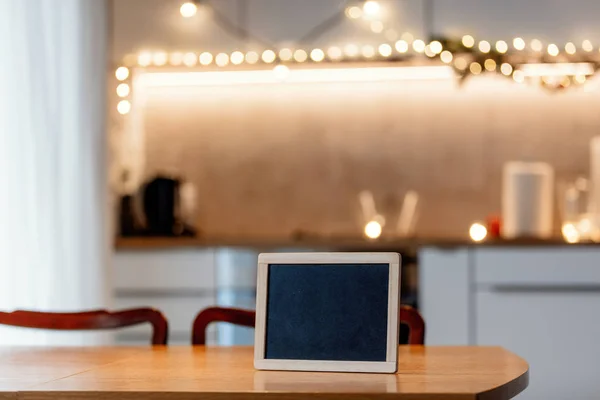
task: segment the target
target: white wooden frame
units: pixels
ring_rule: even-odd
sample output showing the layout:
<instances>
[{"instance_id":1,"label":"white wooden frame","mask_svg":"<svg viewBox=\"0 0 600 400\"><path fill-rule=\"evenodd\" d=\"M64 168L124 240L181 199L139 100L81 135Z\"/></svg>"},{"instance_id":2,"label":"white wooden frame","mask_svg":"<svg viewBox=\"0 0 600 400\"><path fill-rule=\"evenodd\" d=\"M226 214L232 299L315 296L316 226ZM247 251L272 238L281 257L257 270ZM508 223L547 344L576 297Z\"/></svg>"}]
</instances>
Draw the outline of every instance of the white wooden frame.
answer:
<instances>
[{"instance_id":1,"label":"white wooden frame","mask_svg":"<svg viewBox=\"0 0 600 400\"><path fill-rule=\"evenodd\" d=\"M264 253L259 255L258 260L255 334L254 363L255 368L261 370L287 370L310 371L352 372L393 373L397 371L399 331L400 275L400 255L396 253ZM288 360L266 359L265 355L267 299L268 293L268 270L270 264L389 264L388 309L386 360L379 362L316 360Z\"/></svg>"}]
</instances>

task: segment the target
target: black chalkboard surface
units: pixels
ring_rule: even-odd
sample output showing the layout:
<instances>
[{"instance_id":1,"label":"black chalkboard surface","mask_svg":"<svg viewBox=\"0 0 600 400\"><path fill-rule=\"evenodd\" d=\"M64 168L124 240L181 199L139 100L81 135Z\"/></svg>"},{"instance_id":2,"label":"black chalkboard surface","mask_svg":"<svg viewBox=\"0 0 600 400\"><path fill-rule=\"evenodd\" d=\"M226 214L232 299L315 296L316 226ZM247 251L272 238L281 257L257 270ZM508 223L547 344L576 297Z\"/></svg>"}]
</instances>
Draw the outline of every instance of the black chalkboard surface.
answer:
<instances>
[{"instance_id":1,"label":"black chalkboard surface","mask_svg":"<svg viewBox=\"0 0 600 400\"><path fill-rule=\"evenodd\" d=\"M327 371L395 372L397 363L399 284L399 255L395 253L283 253L279 254L261 254L259 261L255 355L255 366L259 369L287 369Z\"/></svg>"}]
</instances>

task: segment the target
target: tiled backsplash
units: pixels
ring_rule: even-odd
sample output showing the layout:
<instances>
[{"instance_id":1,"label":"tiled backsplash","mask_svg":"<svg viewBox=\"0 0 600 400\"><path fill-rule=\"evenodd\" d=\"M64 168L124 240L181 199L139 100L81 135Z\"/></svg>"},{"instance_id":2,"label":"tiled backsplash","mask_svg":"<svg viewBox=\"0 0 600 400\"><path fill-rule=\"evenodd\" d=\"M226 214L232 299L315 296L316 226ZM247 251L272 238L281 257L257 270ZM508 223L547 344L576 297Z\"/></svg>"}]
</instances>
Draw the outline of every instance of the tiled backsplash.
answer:
<instances>
[{"instance_id":1,"label":"tiled backsplash","mask_svg":"<svg viewBox=\"0 0 600 400\"><path fill-rule=\"evenodd\" d=\"M579 89L562 93L551 93L531 85L520 85L499 76L468 80L461 88L451 81L415 81L293 84L151 88L143 106L145 177L161 171L175 172L192 181L198 190L197 222L205 234L217 236L283 237L297 230L326 234L361 234L357 194L364 189L372 189L379 209L387 216L388 227L395 225L404 192L412 188L422 196L417 234L432 236L464 235L470 223L500 209L501 166L508 160L544 161L554 165L559 179L571 178L588 172L588 144L591 137L600 133L600 91L589 92Z\"/></svg>"}]
</instances>

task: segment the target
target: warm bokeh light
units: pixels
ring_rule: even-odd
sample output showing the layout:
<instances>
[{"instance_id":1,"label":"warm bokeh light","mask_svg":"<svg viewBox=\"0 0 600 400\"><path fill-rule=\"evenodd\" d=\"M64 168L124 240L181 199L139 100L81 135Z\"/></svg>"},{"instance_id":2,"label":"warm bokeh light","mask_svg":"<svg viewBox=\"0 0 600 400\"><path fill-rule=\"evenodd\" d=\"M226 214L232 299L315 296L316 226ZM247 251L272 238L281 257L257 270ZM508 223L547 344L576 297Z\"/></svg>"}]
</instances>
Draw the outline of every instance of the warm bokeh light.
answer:
<instances>
[{"instance_id":1,"label":"warm bokeh light","mask_svg":"<svg viewBox=\"0 0 600 400\"><path fill-rule=\"evenodd\" d=\"M565 46L565 51L567 54L572 55L576 53L576 47L572 42L568 42Z\"/></svg>"},{"instance_id":2,"label":"warm bokeh light","mask_svg":"<svg viewBox=\"0 0 600 400\"><path fill-rule=\"evenodd\" d=\"M578 231L574 224L570 223L564 223L561 230L564 239L565 239L566 242L571 243L578 243L580 239L580 236Z\"/></svg>"},{"instance_id":3,"label":"warm bokeh light","mask_svg":"<svg viewBox=\"0 0 600 400\"><path fill-rule=\"evenodd\" d=\"M443 49L441 42L437 41L432 41L429 45L430 48L433 53L436 54L436 55L441 53Z\"/></svg>"},{"instance_id":4,"label":"warm bokeh light","mask_svg":"<svg viewBox=\"0 0 600 400\"><path fill-rule=\"evenodd\" d=\"M199 59L200 64L205 66L211 64L213 60L213 56L211 53L207 52L204 52L200 54Z\"/></svg>"},{"instance_id":5,"label":"warm bokeh light","mask_svg":"<svg viewBox=\"0 0 600 400\"><path fill-rule=\"evenodd\" d=\"M507 52L508 50L508 45L505 41L501 40L500 40L496 42L495 47L497 52L503 54Z\"/></svg>"},{"instance_id":6,"label":"warm bokeh light","mask_svg":"<svg viewBox=\"0 0 600 400\"><path fill-rule=\"evenodd\" d=\"M311 60L315 61L316 62L320 62L324 60L325 56L325 55L322 49L316 48L311 51L310 56Z\"/></svg>"},{"instance_id":7,"label":"warm bokeh light","mask_svg":"<svg viewBox=\"0 0 600 400\"><path fill-rule=\"evenodd\" d=\"M522 38L518 37L513 40L513 47L517 50L524 50L526 45L525 41Z\"/></svg>"},{"instance_id":8,"label":"warm bokeh light","mask_svg":"<svg viewBox=\"0 0 600 400\"><path fill-rule=\"evenodd\" d=\"M220 53L216 55L215 60L216 65L220 67L224 67L224 66L228 65L229 61L229 56L225 53Z\"/></svg>"},{"instance_id":9,"label":"warm bokeh light","mask_svg":"<svg viewBox=\"0 0 600 400\"><path fill-rule=\"evenodd\" d=\"M411 43L413 42L414 38L413 34L409 32L405 32L401 35L400 39L405 41L410 44Z\"/></svg>"},{"instance_id":10,"label":"warm bokeh light","mask_svg":"<svg viewBox=\"0 0 600 400\"><path fill-rule=\"evenodd\" d=\"M419 53L425 52L424 51L426 46L423 40L417 39L412 44L414 52L415 51Z\"/></svg>"},{"instance_id":11,"label":"warm bokeh light","mask_svg":"<svg viewBox=\"0 0 600 400\"><path fill-rule=\"evenodd\" d=\"M372 17L377 16L380 10L380 5L378 1L373 0L369 0L364 3L363 7L363 11L366 16Z\"/></svg>"},{"instance_id":12,"label":"warm bokeh light","mask_svg":"<svg viewBox=\"0 0 600 400\"><path fill-rule=\"evenodd\" d=\"M129 70L127 67L121 66L122 67L118 67L115 72L115 76L117 80L122 81L128 78L129 76Z\"/></svg>"},{"instance_id":13,"label":"warm bokeh light","mask_svg":"<svg viewBox=\"0 0 600 400\"><path fill-rule=\"evenodd\" d=\"M538 39L534 39L530 42L530 46L533 51L537 52L541 52L543 48L543 46L542 42Z\"/></svg>"},{"instance_id":14,"label":"warm bokeh light","mask_svg":"<svg viewBox=\"0 0 600 400\"><path fill-rule=\"evenodd\" d=\"M380 237L382 232L382 227L380 223L376 221L369 221L365 226L364 230L365 236L371 239L376 239Z\"/></svg>"},{"instance_id":15,"label":"warm bokeh light","mask_svg":"<svg viewBox=\"0 0 600 400\"><path fill-rule=\"evenodd\" d=\"M469 67L470 72L475 75L477 75L481 73L482 71L482 65L476 62L472 62Z\"/></svg>"},{"instance_id":16,"label":"warm bokeh light","mask_svg":"<svg viewBox=\"0 0 600 400\"><path fill-rule=\"evenodd\" d=\"M280 65L276 65L273 69L273 72L277 80L283 81L284 80L288 77L290 73L290 69L287 66L279 64Z\"/></svg>"},{"instance_id":17,"label":"warm bokeh light","mask_svg":"<svg viewBox=\"0 0 600 400\"><path fill-rule=\"evenodd\" d=\"M480 223L473 223L470 227L469 231L469 235L472 240L476 242L480 242L484 240L486 238L487 234L487 228L483 225Z\"/></svg>"},{"instance_id":18,"label":"warm bokeh light","mask_svg":"<svg viewBox=\"0 0 600 400\"><path fill-rule=\"evenodd\" d=\"M293 59L293 53L291 49L287 48L284 48L280 50L278 54L280 59L283 61L289 61Z\"/></svg>"},{"instance_id":19,"label":"warm bokeh light","mask_svg":"<svg viewBox=\"0 0 600 400\"><path fill-rule=\"evenodd\" d=\"M243 53L239 51L235 51L231 54L230 59L231 63L235 65L238 65L243 63L245 58Z\"/></svg>"},{"instance_id":20,"label":"warm bokeh light","mask_svg":"<svg viewBox=\"0 0 600 400\"><path fill-rule=\"evenodd\" d=\"M118 103L117 108L118 112L123 115L127 114L130 112L131 108L131 103L127 100L122 100Z\"/></svg>"},{"instance_id":21,"label":"warm bokeh light","mask_svg":"<svg viewBox=\"0 0 600 400\"><path fill-rule=\"evenodd\" d=\"M149 52L141 52L138 56L138 65L145 67L150 65L152 61L152 54Z\"/></svg>"},{"instance_id":22,"label":"warm bokeh light","mask_svg":"<svg viewBox=\"0 0 600 400\"><path fill-rule=\"evenodd\" d=\"M382 22L380 21L372 21L370 25L370 27L371 31L375 33L379 33L383 32L384 26Z\"/></svg>"},{"instance_id":23,"label":"warm bokeh light","mask_svg":"<svg viewBox=\"0 0 600 400\"><path fill-rule=\"evenodd\" d=\"M586 80L587 80L585 75L576 75L574 78L574 79L578 84L582 84L586 82Z\"/></svg>"},{"instance_id":24,"label":"warm bokeh light","mask_svg":"<svg viewBox=\"0 0 600 400\"><path fill-rule=\"evenodd\" d=\"M518 83L523 83L525 79L525 76L523 72L519 70L517 70L513 72L513 80Z\"/></svg>"},{"instance_id":25,"label":"warm bokeh light","mask_svg":"<svg viewBox=\"0 0 600 400\"><path fill-rule=\"evenodd\" d=\"M491 49L491 47L490 43L484 40L479 42L478 47L479 51L483 53L489 53Z\"/></svg>"},{"instance_id":26,"label":"warm bokeh light","mask_svg":"<svg viewBox=\"0 0 600 400\"><path fill-rule=\"evenodd\" d=\"M118 85L116 89L116 92L119 97L125 97L129 95L130 91L130 87L129 85L125 83L122 83Z\"/></svg>"},{"instance_id":27,"label":"warm bokeh light","mask_svg":"<svg viewBox=\"0 0 600 400\"><path fill-rule=\"evenodd\" d=\"M500 68L501 72L506 76L510 76L512 74L513 68L510 64L506 63L503 63Z\"/></svg>"},{"instance_id":28,"label":"warm bokeh light","mask_svg":"<svg viewBox=\"0 0 600 400\"><path fill-rule=\"evenodd\" d=\"M582 43L582 48L585 52L589 52L593 51L593 46L590 40L584 40Z\"/></svg>"},{"instance_id":29,"label":"warm bokeh light","mask_svg":"<svg viewBox=\"0 0 600 400\"><path fill-rule=\"evenodd\" d=\"M362 56L366 58L371 58L375 56L376 52L374 47L370 45L366 45L362 47L361 52Z\"/></svg>"},{"instance_id":30,"label":"warm bokeh light","mask_svg":"<svg viewBox=\"0 0 600 400\"><path fill-rule=\"evenodd\" d=\"M245 57L245 61L249 64L255 64L259 61L259 57L260 58L258 53L254 51L250 51L246 53Z\"/></svg>"},{"instance_id":31,"label":"warm bokeh light","mask_svg":"<svg viewBox=\"0 0 600 400\"><path fill-rule=\"evenodd\" d=\"M388 44L381 44L378 49L379 54L384 57L389 57L392 53L392 47Z\"/></svg>"},{"instance_id":32,"label":"warm bokeh light","mask_svg":"<svg viewBox=\"0 0 600 400\"><path fill-rule=\"evenodd\" d=\"M547 51L550 56L557 56L559 53L559 49L557 45L553 44L549 44L547 48Z\"/></svg>"},{"instance_id":33,"label":"warm bokeh light","mask_svg":"<svg viewBox=\"0 0 600 400\"><path fill-rule=\"evenodd\" d=\"M152 55L152 63L157 66L163 66L167 63L168 57L167 53L165 52L157 52Z\"/></svg>"},{"instance_id":34,"label":"warm bokeh light","mask_svg":"<svg viewBox=\"0 0 600 400\"><path fill-rule=\"evenodd\" d=\"M400 53L405 53L408 51L409 47L408 42L404 40L398 40L395 44L395 46L396 50Z\"/></svg>"},{"instance_id":35,"label":"warm bokeh light","mask_svg":"<svg viewBox=\"0 0 600 400\"><path fill-rule=\"evenodd\" d=\"M183 53L179 52L174 52L169 55L169 64L173 66L178 66L182 65L183 61Z\"/></svg>"},{"instance_id":36,"label":"warm bokeh light","mask_svg":"<svg viewBox=\"0 0 600 400\"><path fill-rule=\"evenodd\" d=\"M426 45L424 53L426 56L432 58L436 56L435 52L431 49L430 45Z\"/></svg>"},{"instance_id":37,"label":"warm bokeh light","mask_svg":"<svg viewBox=\"0 0 600 400\"><path fill-rule=\"evenodd\" d=\"M356 6L352 6L347 8L346 9L346 14L349 18L353 19L357 19L361 17L363 13L362 9L360 7Z\"/></svg>"},{"instance_id":38,"label":"warm bokeh light","mask_svg":"<svg viewBox=\"0 0 600 400\"><path fill-rule=\"evenodd\" d=\"M475 39L470 35L464 35L462 38L462 44L467 48L472 48L475 44Z\"/></svg>"},{"instance_id":39,"label":"warm bokeh light","mask_svg":"<svg viewBox=\"0 0 600 400\"><path fill-rule=\"evenodd\" d=\"M342 58L343 54L342 50L339 47L335 46L331 46L333 47L329 47L327 51L327 56L332 60L338 60Z\"/></svg>"},{"instance_id":40,"label":"warm bokeh light","mask_svg":"<svg viewBox=\"0 0 600 400\"><path fill-rule=\"evenodd\" d=\"M466 59L462 57L458 57L454 62L455 67L460 70L466 70L467 66L468 68L468 63Z\"/></svg>"},{"instance_id":41,"label":"warm bokeh light","mask_svg":"<svg viewBox=\"0 0 600 400\"><path fill-rule=\"evenodd\" d=\"M189 52L191 53L186 53L183 58L183 64L189 67L196 65L198 58L195 53Z\"/></svg>"},{"instance_id":42,"label":"warm bokeh light","mask_svg":"<svg viewBox=\"0 0 600 400\"><path fill-rule=\"evenodd\" d=\"M441 53L440 56L441 61L447 64L453 61L453 56L451 52L446 50Z\"/></svg>"},{"instance_id":43,"label":"warm bokeh light","mask_svg":"<svg viewBox=\"0 0 600 400\"><path fill-rule=\"evenodd\" d=\"M265 50L262 54L262 58L263 62L267 63L271 63L275 61L276 57L276 56L275 52L269 49L267 50Z\"/></svg>"},{"instance_id":44,"label":"warm bokeh light","mask_svg":"<svg viewBox=\"0 0 600 400\"><path fill-rule=\"evenodd\" d=\"M186 2L181 5L180 10L180 14L185 18L189 18L194 16L197 12L197 5L192 2Z\"/></svg>"},{"instance_id":45,"label":"warm bokeh light","mask_svg":"<svg viewBox=\"0 0 600 400\"><path fill-rule=\"evenodd\" d=\"M492 72L496 70L497 63L492 59L486 59L484 63L484 66L487 71Z\"/></svg>"},{"instance_id":46,"label":"warm bokeh light","mask_svg":"<svg viewBox=\"0 0 600 400\"><path fill-rule=\"evenodd\" d=\"M303 62L307 60L308 59L308 55L307 52L301 49L299 49L294 52L294 60L297 62Z\"/></svg>"}]
</instances>

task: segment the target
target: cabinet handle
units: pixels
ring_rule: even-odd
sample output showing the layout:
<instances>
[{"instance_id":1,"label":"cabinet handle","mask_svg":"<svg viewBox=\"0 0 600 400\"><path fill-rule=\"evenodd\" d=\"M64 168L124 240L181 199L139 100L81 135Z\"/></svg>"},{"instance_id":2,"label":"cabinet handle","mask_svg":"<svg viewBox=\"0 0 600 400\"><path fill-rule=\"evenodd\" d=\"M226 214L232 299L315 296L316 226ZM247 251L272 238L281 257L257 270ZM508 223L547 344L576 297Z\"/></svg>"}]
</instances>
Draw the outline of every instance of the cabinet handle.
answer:
<instances>
[{"instance_id":1,"label":"cabinet handle","mask_svg":"<svg viewBox=\"0 0 600 400\"><path fill-rule=\"evenodd\" d=\"M488 286L487 289L492 292L503 293L579 293L600 293L600 284L550 284L546 285L534 284L497 284Z\"/></svg>"}]
</instances>

